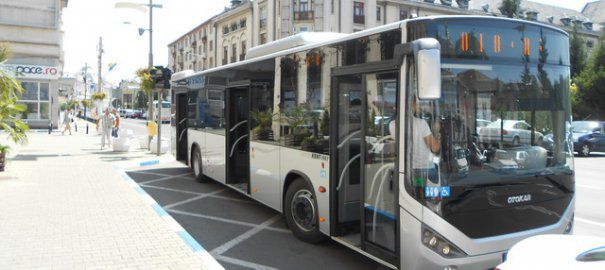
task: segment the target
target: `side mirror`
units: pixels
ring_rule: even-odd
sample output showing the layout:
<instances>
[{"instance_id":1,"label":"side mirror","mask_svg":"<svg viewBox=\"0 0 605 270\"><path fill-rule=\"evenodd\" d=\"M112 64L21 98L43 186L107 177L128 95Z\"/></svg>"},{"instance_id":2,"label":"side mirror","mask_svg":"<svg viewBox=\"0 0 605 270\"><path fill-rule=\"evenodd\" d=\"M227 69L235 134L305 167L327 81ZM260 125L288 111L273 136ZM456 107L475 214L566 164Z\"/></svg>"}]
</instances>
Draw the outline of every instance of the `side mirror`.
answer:
<instances>
[{"instance_id":1,"label":"side mirror","mask_svg":"<svg viewBox=\"0 0 605 270\"><path fill-rule=\"evenodd\" d=\"M432 100L441 98L441 80L440 45L439 41L433 38L422 38L411 42L397 45L395 50L396 56L395 58L402 60L404 55L413 55L416 65L416 74L418 86L418 98L424 100Z\"/></svg>"},{"instance_id":2,"label":"side mirror","mask_svg":"<svg viewBox=\"0 0 605 270\"><path fill-rule=\"evenodd\" d=\"M435 38L423 38L413 41L414 54L416 65L416 71L418 87L418 98L424 100L432 100L441 98L441 81L440 44Z\"/></svg>"}]
</instances>

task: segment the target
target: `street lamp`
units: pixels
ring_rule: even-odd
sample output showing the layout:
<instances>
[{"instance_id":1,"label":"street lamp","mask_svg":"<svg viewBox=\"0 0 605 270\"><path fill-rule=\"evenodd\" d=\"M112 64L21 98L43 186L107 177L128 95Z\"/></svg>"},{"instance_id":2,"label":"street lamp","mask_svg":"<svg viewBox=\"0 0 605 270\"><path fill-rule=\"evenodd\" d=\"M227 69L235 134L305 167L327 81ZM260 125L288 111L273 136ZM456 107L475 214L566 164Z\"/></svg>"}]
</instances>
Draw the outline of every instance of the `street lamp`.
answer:
<instances>
[{"instance_id":1,"label":"street lamp","mask_svg":"<svg viewBox=\"0 0 605 270\"><path fill-rule=\"evenodd\" d=\"M149 11L149 28L147 29L139 28L138 31L140 36L142 36L146 30L149 32L149 55L148 68L149 70L153 69L153 8L162 8L162 5L157 4L153 4L153 0L149 0L149 4L145 4L130 2L119 2L115 4L115 8L128 8L137 10L144 13ZM148 117L153 117L153 91L150 91L148 95ZM148 146L151 142L152 138L150 135L148 138ZM158 125L158 129L160 129L162 125ZM161 137L157 139L160 141ZM158 148L158 154L160 152Z\"/></svg>"},{"instance_id":2,"label":"street lamp","mask_svg":"<svg viewBox=\"0 0 605 270\"><path fill-rule=\"evenodd\" d=\"M86 134L90 133L89 132L89 129L87 113L87 89L88 88L87 83L87 78L88 74L87 72L89 67L88 66L86 62L85 67L82 68L82 73L84 84L84 101L85 101L83 105L84 105L84 117L86 124Z\"/></svg>"}]
</instances>

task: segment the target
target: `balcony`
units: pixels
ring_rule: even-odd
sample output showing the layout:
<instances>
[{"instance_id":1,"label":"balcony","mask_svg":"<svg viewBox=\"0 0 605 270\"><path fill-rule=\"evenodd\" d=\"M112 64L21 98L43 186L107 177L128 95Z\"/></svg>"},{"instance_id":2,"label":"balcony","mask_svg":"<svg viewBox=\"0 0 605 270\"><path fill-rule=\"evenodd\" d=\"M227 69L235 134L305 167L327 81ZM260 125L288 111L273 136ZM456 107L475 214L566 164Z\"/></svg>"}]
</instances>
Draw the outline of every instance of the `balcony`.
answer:
<instances>
[{"instance_id":1,"label":"balcony","mask_svg":"<svg viewBox=\"0 0 605 270\"><path fill-rule=\"evenodd\" d=\"M354 15L353 22L354 20L354 23L360 24L364 24L365 22L365 15Z\"/></svg>"},{"instance_id":2,"label":"balcony","mask_svg":"<svg viewBox=\"0 0 605 270\"><path fill-rule=\"evenodd\" d=\"M314 15L314 11L295 11L294 14L294 20L312 20Z\"/></svg>"}]
</instances>

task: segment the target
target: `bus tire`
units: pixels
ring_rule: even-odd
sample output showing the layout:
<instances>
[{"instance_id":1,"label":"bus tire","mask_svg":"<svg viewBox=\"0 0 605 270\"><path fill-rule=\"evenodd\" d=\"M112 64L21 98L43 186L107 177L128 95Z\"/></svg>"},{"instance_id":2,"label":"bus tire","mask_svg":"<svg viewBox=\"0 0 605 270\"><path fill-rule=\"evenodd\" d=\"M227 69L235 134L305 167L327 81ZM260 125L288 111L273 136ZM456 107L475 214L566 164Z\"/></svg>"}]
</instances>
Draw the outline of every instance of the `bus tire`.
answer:
<instances>
[{"instance_id":1,"label":"bus tire","mask_svg":"<svg viewBox=\"0 0 605 270\"><path fill-rule=\"evenodd\" d=\"M289 186L286 195L284 207L284 212L287 225L296 237L303 241L313 244L318 244L325 240L325 235L320 232L318 219L317 203L313 191L302 178L298 178Z\"/></svg>"},{"instance_id":2,"label":"bus tire","mask_svg":"<svg viewBox=\"0 0 605 270\"><path fill-rule=\"evenodd\" d=\"M202 168L202 161L201 154L199 150L199 148L195 147L191 158L191 168L194 174L194 177L197 182L203 183L208 182L206 177L204 176Z\"/></svg>"}]
</instances>

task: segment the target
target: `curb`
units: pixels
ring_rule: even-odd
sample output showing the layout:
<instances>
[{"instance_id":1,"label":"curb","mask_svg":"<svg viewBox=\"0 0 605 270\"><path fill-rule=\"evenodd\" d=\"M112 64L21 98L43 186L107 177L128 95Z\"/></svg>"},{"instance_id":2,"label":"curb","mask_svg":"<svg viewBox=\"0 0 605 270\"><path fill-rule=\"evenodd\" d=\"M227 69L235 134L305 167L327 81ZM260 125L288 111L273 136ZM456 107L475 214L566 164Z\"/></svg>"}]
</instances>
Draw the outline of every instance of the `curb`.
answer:
<instances>
[{"instance_id":1,"label":"curb","mask_svg":"<svg viewBox=\"0 0 605 270\"><path fill-rule=\"evenodd\" d=\"M139 194L142 200L152 208L177 235L192 249L195 254L201 258L203 262L208 266L208 269L224 269L224 267L219 264L202 245L198 242L166 211L143 189L126 173L126 168L135 168L155 165L169 161L174 160L173 158L158 158L160 159L155 159L137 162L129 162L125 163L121 166L115 164L114 168L119 174L123 180Z\"/></svg>"}]
</instances>

